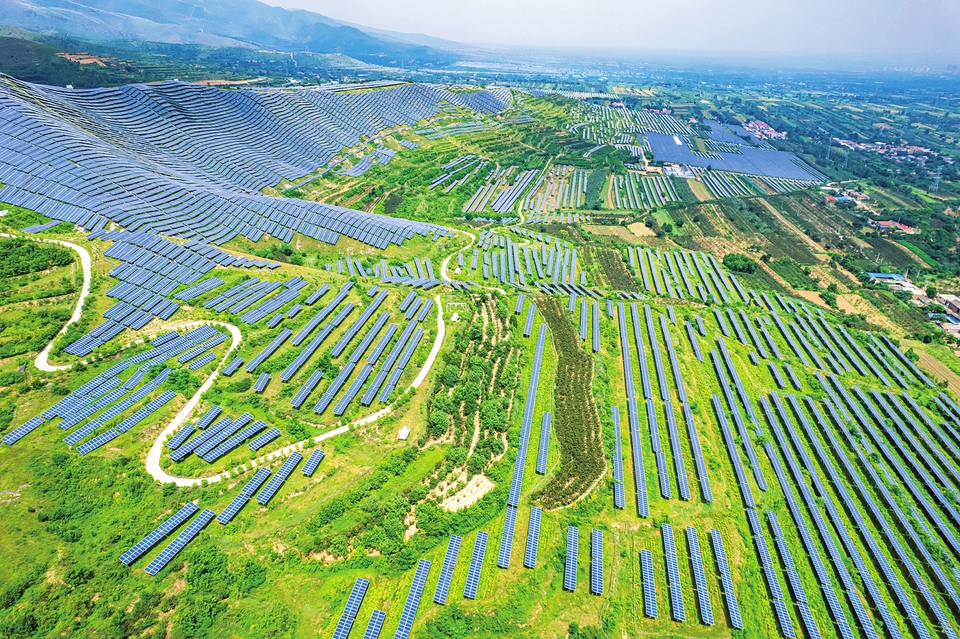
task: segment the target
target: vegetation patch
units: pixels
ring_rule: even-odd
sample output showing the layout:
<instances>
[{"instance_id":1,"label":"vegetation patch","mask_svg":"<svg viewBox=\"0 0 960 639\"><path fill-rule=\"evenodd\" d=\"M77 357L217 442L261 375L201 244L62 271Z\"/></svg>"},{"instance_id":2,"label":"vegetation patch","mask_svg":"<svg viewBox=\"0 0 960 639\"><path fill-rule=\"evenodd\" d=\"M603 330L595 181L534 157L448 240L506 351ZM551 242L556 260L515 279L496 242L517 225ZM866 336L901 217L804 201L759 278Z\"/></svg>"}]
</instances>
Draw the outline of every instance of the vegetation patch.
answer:
<instances>
[{"instance_id":1,"label":"vegetation patch","mask_svg":"<svg viewBox=\"0 0 960 639\"><path fill-rule=\"evenodd\" d=\"M582 347L570 321L555 297L537 298L537 306L550 327L558 357L556 384L554 395L555 412L553 416L554 430L560 444L561 462L559 470L537 496L538 501L548 510L569 505L587 493L604 471L603 448L600 423L592 391L593 359Z\"/></svg>"},{"instance_id":2,"label":"vegetation patch","mask_svg":"<svg viewBox=\"0 0 960 639\"><path fill-rule=\"evenodd\" d=\"M601 249L597 251L598 255L598 260L604 275L608 282L611 288L616 290L633 291L639 291L636 280L627 269L622 257L619 251L611 249Z\"/></svg>"}]
</instances>

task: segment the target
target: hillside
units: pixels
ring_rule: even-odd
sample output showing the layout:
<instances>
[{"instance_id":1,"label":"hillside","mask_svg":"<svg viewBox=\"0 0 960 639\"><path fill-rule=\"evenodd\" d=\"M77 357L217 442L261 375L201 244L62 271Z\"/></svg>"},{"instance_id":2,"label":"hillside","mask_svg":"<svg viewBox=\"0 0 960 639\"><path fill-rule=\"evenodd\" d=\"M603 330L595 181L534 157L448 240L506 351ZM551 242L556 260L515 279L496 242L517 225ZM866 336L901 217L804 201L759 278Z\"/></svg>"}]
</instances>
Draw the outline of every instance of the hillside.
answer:
<instances>
[{"instance_id":1,"label":"hillside","mask_svg":"<svg viewBox=\"0 0 960 639\"><path fill-rule=\"evenodd\" d=\"M11 0L0 5L0 23L40 32L111 41L142 41L234 47L261 48L319 53L340 53L363 60L375 60L380 64L397 64L411 62L445 63L453 60L450 54L433 48L369 34L357 28L341 24L322 15L306 11L291 11L252 0L223 0L179 2L172 0L149 2L141 0L85 0L78 2L63 0Z\"/></svg>"}]
</instances>

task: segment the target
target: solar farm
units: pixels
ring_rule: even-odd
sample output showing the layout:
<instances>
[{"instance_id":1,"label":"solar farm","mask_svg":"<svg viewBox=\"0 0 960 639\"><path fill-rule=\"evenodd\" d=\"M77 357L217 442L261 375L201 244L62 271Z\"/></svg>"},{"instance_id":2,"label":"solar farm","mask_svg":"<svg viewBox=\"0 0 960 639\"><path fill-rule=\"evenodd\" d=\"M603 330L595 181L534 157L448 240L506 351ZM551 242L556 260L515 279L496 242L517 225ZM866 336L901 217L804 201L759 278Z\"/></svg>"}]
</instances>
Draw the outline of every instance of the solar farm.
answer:
<instances>
[{"instance_id":1,"label":"solar farm","mask_svg":"<svg viewBox=\"0 0 960 639\"><path fill-rule=\"evenodd\" d=\"M0 554L0 635L37 607L34 636L79 636L113 621L116 636L465 637L958 637L960 622L960 397L891 330L859 321L791 285L764 261L749 273L725 258L738 234L671 236L664 220L684 206L786 196L820 184L825 176L796 156L714 122L709 135L679 116L603 104L603 94L395 83L277 90L226 90L176 82L93 90L59 89L0 77L0 198L4 239L68 251L80 285L56 298L74 304L45 344L0 361L0 381L10 372L11 423L0 432ZM547 130L561 153L515 150ZM96 600L55 593L86 589L97 587ZM629 230L649 216L649 233Z\"/></svg>"}]
</instances>

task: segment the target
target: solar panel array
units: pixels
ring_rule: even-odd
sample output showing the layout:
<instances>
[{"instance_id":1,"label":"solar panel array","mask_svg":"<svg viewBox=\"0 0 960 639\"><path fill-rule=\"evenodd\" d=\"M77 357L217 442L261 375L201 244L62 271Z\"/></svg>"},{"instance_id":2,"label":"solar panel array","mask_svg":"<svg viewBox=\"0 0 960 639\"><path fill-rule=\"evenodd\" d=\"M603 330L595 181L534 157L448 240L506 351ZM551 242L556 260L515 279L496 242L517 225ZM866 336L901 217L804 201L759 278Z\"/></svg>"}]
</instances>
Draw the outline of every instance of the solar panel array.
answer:
<instances>
[{"instance_id":1,"label":"solar panel array","mask_svg":"<svg viewBox=\"0 0 960 639\"><path fill-rule=\"evenodd\" d=\"M204 509L188 525L155 559L149 563L145 570L149 575L155 575L167 565L190 541L196 537L210 521L214 518L216 513L209 509Z\"/></svg>"},{"instance_id":2,"label":"solar panel array","mask_svg":"<svg viewBox=\"0 0 960 639\"><path fill-rule=\"evenodd\" d=\"M347 639L350 633L369 585L369 581L363 578L358 578L355 583L349 596L343 612L332 635L332 639Z\"/></svg>"},{"instance_id":3,"label":"solar panel array","mask_svg":"<svg viewBox=\"0 0 960 639\"><path fill-rule=\"evenodd\" d=\"M448 543L436 591L435 590L434 602L441 605L445 605L457 560L462 542L462 538L457 535L452 535Z\"/></svg>"},{"instance_id":4,"label":"solar panel array","mask_svg":"<svg viewBox=\"0 0 960 639\"><path fill-rule=\"evenodd\" d=\"M293 92L229 91L176 82L73 91L7 79L0 86L8 115L0 129L0 147L7 151L0 161L0 200L92 229L102 229L108 219L131 228L218 244L242 235L256 242L266 233L288 242L295 231L332 245L341 234L382 249L417 234L427 236L436 226L300 200L262 196L257 192L282 180L308 176L340 152L383 129L436 116L443 100L473 108L499 110L510 103L508 90L455 93L431 85L416 84L359 93L337 93L315 89ZM41 171L40 166L57 167Z\"/></svg>"},{"instance_id":5,"label":"solar panel array","mask_svg":"<svg viewBox=\"0 0 960 639\"><path fill-rule=\"evenodd\" d=\"M508 568L512 551L518 511L515 507L508 505L506 509L505 518L498 555L497 566L504 569Z\"/></svg>"},{"instance_id":6,"label":"solar panel array","mask_svg":"<svg viewBox=\"0 0 960 639\"><path fill-rule=\"evenodd\" d=\"M410 634L417 611L430 569L431 562L420 558L401 615L400 621L393 639L408 639Z\"/></svg>"},{"instance_id":7,"label":"solar panel array","mask_svg":"<svg viewBox=\"0 0 960 639\"><path fill-rule=\"evenodd\" d=\"M720 531L712 528L709 533L718 571L721 578L722 589L731 625L735 629L742 630L744 627L734 588L724 545Z\"/></svg>"},{"instance_id":8,"label":"solar panel array","mask_svg":"<svg viewBox=\"0 0 960 639\"><path fill-rule=\"evenodd\" d=\"M476 599L477 592L487 545L488 537L487 533L483 531L478 531L473 550L466 580L464 592L464 597L468 599Z\"/></svg>"},{"instance_id":9,"label":"solar panel array","mask_svg":"<svg viewBox=\"0 0 960 639\"><path fill-rule=\"evenodd\" d=\"M671 605L671 616L674 621L685 621L685 613L681 583L673 529L670 524L661 524L661 532L666 563L668 591Z\"/></svg>"},{"instance_id":10,"label":"solar panel array","mask_svg":"<svg viewBox=\"0 0 960 639\"><path fill-rule=\"evenodd\" d=\"M128 566L142 556L200 509L194 502L189 502L167 519L135 545L121 555L119 560Z\"/></svg>"},{"instance_id":11,"label":"solar panel array","mask_svg":"<svg viewBox=\"0 0 960 639\"><path fill-rule=\"evenodd\" d=\"M567 530L566 545L566 553L564 567L563 589L571 592L576 590L577 584L578 543L578 529L573 526L568 526Z\"/></svg>"},{"instance_id":12,"label":"solar panel array","mask_svg":"<svg viewBox=\"0 0 960 639\"><path fill-rule=\"evenodd\" d=\"M284 462L279 470L274 475L260 493L256 497L257 502L265 506L276 493L293 471L302 459L303 455L299 451L294 451Z\"/></svg>"},{"instance_id":13,"label":"solar panel array","mask_svg":"<svg viewBox=\"0 0 960 639\"><path fill-rule=\"evenodd\" d=\"M618 310L620 343L628 407L628 415L631 437L638 515L642 517L649 517L649 508L641 450L642 452L639 430L639 422L633 373L630 343L627 330L623 303L618 303ZM635 304L632 309L635 330L639 331L636 308ZM638 349L642 348L641 341L636 341ZM642 352L639 360L645 362ZM641 372L646 370L641 366Z\"/></svg>"},{"instance_id":14,"label":"solar panel array","mask_svg":"<svg viewBox=\"0 0 960 639\"><path fill-rule=\"evenodd\" d=\"M539 333L529 382L525 399L523 418L520 437L513 475L508 496L507 504L515 508L519 505L519 499L522 485L526 455L534 410L546 336L546 325L541 325Z\"/></svg>"},{"instance_id":15,"label":"solar panel array","mask_svg":"<svg viewBox=\"0 0 960 639\"><path fill-rule=\"evenodd\" d=\"M713 625L714 621L700 548L698 535L695 528L688 526L685 530L689 555L692 566L701 622L705 625Z\"/></svg>"},{"instance_id":16,"label":"solar panel array","mask_svg":"<svg viewBox=\"0 0 960 639\"><path fill-rule=\"evenodd\" d=\"M531 509L524 555L524 567L532 569L536 567L538 552L540 531L542 512L541 508L532 505Z\"/></svg>"},{"instance_id":17,"label":"solar panel array","mask_svg":"<svg viewBox=\"0 0 960 639\"><path fill-rule=\"evenodd\" d=\"M312 476L325 456L324 450L314 449L304 466L302 470L302 474L308 477Z\"/></svg>"},{"instance_id":18,"label":"solar panel array","mask_svg":"<svg viewBox=\"0 0 960 639\"><path fill-rule=\"evenodd\" d=\"M603 581L603 532L594 528L591 532L591 593L597 595L602 595L604 590Z\"/></svg>"},{"instance_id":19,"label":"solar panel array","mask_svg":"<svg viewBox=\"0 0 960 639\"><path fill-rule=\"evenodd\" d=\"M612 409L612 416L615 441L613 462L613 484L614 504L616 508L621 509L625 508L625 494L624 487L622 447L619 408L615 406Z\"/></svg>"},{"instance_id":20,"label":"solar panel array","mask_svg":"<svg viewBox=\"0 0 960 639\"><path fill-rule=\"evenodd\" d=\"M363 639L378 639L380 635L386 616L385 612L378 610L374 610L363 635Z\"/></svg>"},{"instance_id":21,"label":"solar panel array","mask_svg":"<svg viewBox=\"0 0 960 639\"><path fill-rule=\"evenodd\" d=\"M649 550L641 549L640 554L642 588L644 604L644 615L649 618L658 618L656 588L652 554Z\"/></svg>"},{"instance_id":22,"label":"solar panel array","mask_svg":"<svg viewBox=\"0 0 960 639\"><path fill-rule=\"evenodd\" d=\"M552 418L552 414L546 411L542 417L541 429L538 447L538 452L536 466L536 472L541 475L546 473L546 469L549 445L550 434Z\"/></svg>"}]
</instances>

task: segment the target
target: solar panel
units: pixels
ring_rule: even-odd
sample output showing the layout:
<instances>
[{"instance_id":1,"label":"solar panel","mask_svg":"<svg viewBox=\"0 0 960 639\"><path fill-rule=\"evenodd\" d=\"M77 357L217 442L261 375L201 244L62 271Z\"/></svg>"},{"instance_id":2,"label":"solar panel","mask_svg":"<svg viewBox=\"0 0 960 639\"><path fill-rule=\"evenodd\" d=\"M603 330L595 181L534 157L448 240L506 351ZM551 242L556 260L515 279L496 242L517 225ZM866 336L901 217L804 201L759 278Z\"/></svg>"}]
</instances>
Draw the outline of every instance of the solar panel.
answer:
<instances>
[{"instance_id":1,"label":"solar panel","mask_svg":"<svg viewBox=\"0 0 960 639\"><path fill-rule=\"evenodd\" d=\"M733 628L743 630L743 623L739 607L733 587L733 583L728 564L721 533L715 529L710 529L710 536L718 571L720 573L723 592L731 625Z\"/></svg>"},{"instance_id":2,"label":"solar panel","mask_svg":"<svg viewBox=\"0 0 960 639\"><path fill-rule=\"evenodd\" d=\"M625 509L625 500L623 468L622 446L620 425L619 408L615 406L612 409L612 415L615 439L615 445L613 461L613 482L614 504L617 509Z\"/></svg>"},{"instance_id":3,"label":"solar panel","mask_svg":"<svg viewBox=\"0 0 960 639\"><path fill-rule=\"evenodd\" d=\"M362 604L364 597L369 585L369 580L362 578L358 578L355 583L344 609L343 615L348 617L355 618Z\"/></svg>"},{"instance_id":4,"label":"solar panel","mask_svg":"<svg viewBox=\"0 0 960 639\"><path fill-rule=\"evenodd\" d=\"M644 603L644 615L649 618L657 618L658 616L655 579L654 574L652 553L648 550L642 549L640 553L642 584Z\"/></svg>"},{"instance_id":5,"label":"solar panel","mask_svg":"<svg viewBox=\"0 0 960 639\"><path fill-rule=\"evenodd\" d=\"M363 635L363 639L378 639L380 635L386 615L383 611L378 610L374 610Z\"/></svg>"},{"instance_id":6,"label":"solar panel","mask_svg":"<svg viewBox=\"0 0 960 639\"><path fill-rule=\"evenodd\" d=\"M445 606L449 589L459 552L462 541L461 537L457 535L452 535L448 543L436 591L435 590L434 602Z\"/></svg>"},{"instance_id":7,"label":"solar panel","mask_svg":"<svg viewBox=\"0 0 960 639\"><path fill-rule=\"evenodd\" d=\"M256 497L257 502L265 506L280 488L302 459L303 455L299 452L295 451L286 459L279 470L274 475L260 493Z\"/></svg>"},{"instance_id":8,"label":"solar panel","mask_svg":"<svg viewBox=\"0 0 960 639\"><path fill-rule=\"evenodd\" d=\"M707 583L705 577L698 536L695 528L688 526L685 531L690 559L693 568L694 580L701 620L704 625L713 625L714 621Z\"/></svg>"},{"instance_id":9,"label":"solar panel","mask_svg":"<svg viewBox=\"0 0 960 639\"><path fill-rule=\"evenodd\" d=\"M331 638L332 639L348 639L350 633L356 618L342 615L339 619Z\"/></svg>"},{"instance_id":10,"label":"solar panel","mask_svg":"<svg viewBox=\"0 0 960 639\"><path fill-rule=\"evenodd\" d=\"M303 475L310 477L313 475L325 455L324 450L315 449L311 454L302 470Z\"/></svg>"},{"instance_id":11,"label":"solar panel","mask_svg":"<svg viewBox=\"0 0 960 639\"><path fill-rule=\"evenodd\" d=\"M537 560L542 511L540 507L532 506L531 509L524 556L524 566L527 568L535 568Z\"/></svg>"},{"instance_id":12,"label":"solar panel","mask_svg":"<svg viewBox=\"0 0 960 639\"><path fill-rule=\"evenodd\" d=\"M498 556L497 566L504 569L508 568L511 555L516 523L517 510L514 506L507 505L505 519Z\"/></svg>"},{"instance_id":13,"label":"solar panel","mask_svg":"<svg viewBox=\"0 0 960 639\"><path fill-rule=\"evenodd\" d=\"M190 501L140 541L120 556L120 561L128 566L147 552L161 540L183 523L199 509L196 503Z\"/></svg>"},{"instance_id":14,"label":"solar panel","mask_svg":"<svg viewBox=\"0 0 960 639\"><path fill-rule=\"evenodd\" d=\"M265 390L270 380L271 376L270 372L263 372L258 378L254 384L253 389L255 393L260 394Z\"/></svg>"},{"instance_id":15,"label":"solar panel","mask_svg":"<svg viewBox=\"0 0 960 639\"><path fill-rule=\"evenodd\" d=\"M569 591L575 591L577 586L577 567L578 545L578 529L573 526L568 526L567 531L567 537L566 554L564 568L564 576L563 589Z\"/></svg>"},{"instance_id":16,"label":"solar panel","mask_svg":"<svg viewBox=\"0 0 960 639\"><path fill-rule=\"evenodd\" d=\"M217 517L216 520L219 524L225 525L230 522L233 518L246 504L250 500L250 495L243 492L240 492L231 502Z\"/></svg>"},{"instance_id":17,"label":"solar panel","mask_svg":"<svg viewBox=\"0 0 960 639\"><path fill-rule=\"evenodd\" d=\"M431 563L425 559L420 559L402 612L400 620L394 639L408 639L410 634L426 581L430 569Z\"/></svg>"},{"instance_id":18,"label":"solar panel","mask_svg":"<svg viewBox=\"0 0 960 639\"><path fill-rule=\"evenodd\" d=\"M252 496L266 481L272 472L266 468L259 468L254 475L241 490L241 492Z\"/></svg>"},{"instance_id":19,"label":"solar panel","mask_svg":"<svg viewBox=\"0 0 960 639\"><path fill-rule=\"evenodd\" d=\"M253 451L257 451L264 446L281 435L281 431L276 428L272 428L254 439L248 443L248 447Z\"/></svg>"},{"instance_id":20,"label":"solar panel","mask_svg":"<svg viewBox=\"0 0 960 639\"><path fill-rule=\"evenodd\" d=\"M488 538L487 532L479 531L476 538L466 581L464 592L464 597L470 599L476 599L477 592L482 569L482 564L485 554Z\"/></svg>"},{"instance_id":21,"label":"solar panel","mask_svg":"<svg viewBox=\"0 0 960 639\"><path fill-rule=\"evenodd\" d=\"M594 528L591 533L591 593L597 595L603 594L603 532Z\"/></svg>"},{"instance_id":22,"label":"solar panel","mask_svg":"<svg viewBox=\"0 0 960 639\"><path fill-rule=\"evenodd\" d=\"M541 430L538 448L538 453L536 467L536 472L541 475L546 473L546 469L548 453L550 432L552 419L551 413L545 412L542 417Z\"/></svg>"},{"instance_id":23,"label":"solar panel","mask_svg":"<svg viewBox=\"0 0 960 639\"><path fill-rule=\"evenodd\" d=\"M34 416L28 420L23 424L4 436L1 441L9 445L12 445L37 428L44 422L44 418L40 416Z\"/></svg>"},{"instance_id":24,"label":"solar panel","mask_svg":"<svg viewBox=\"0 0 960 639\"><path fill-rule=\"evenodd\" d=\"M667 572L668 591L671 605L671 614L673 621L685 621L685 613L674 536L672 526L668 524L662 524L661 529Z\"/></svg>"},{"instance_id":25,"label":"solar panel","mask_svg":"<svg viewBox=\"0 0 960 639\"><path fill-rule=\"evenodd\" d=\"M148 574L155 575L161 570L215 517L216 513L209 509L204 509L152 562L144 569Z\"/></svg>"}]
</instances>

